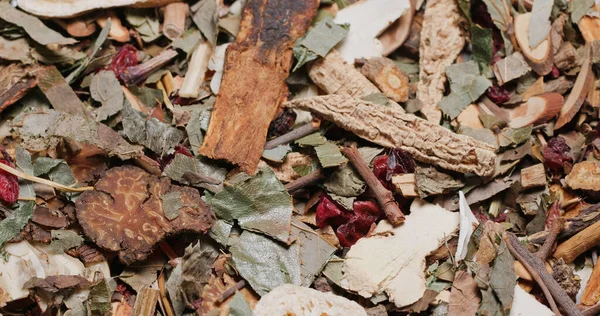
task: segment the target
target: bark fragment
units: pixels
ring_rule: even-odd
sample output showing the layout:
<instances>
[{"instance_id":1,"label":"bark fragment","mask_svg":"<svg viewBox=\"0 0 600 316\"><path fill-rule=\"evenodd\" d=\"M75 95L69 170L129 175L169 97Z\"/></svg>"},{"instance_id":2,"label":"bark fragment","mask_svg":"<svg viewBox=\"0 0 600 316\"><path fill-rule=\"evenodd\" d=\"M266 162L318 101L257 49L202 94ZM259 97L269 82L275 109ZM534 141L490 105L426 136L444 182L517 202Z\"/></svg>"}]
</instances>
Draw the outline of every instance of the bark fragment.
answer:
<instances>
[{"instance_id":1,"label":"bark fragment","mask_svg":"<svg viewBox=\"0 0 600 316\"><path fill-rule=\"evenodd\" d=\"M292 0L280 1L253 0L248 2L244 9L239 33L235 41L227 49L224 75L211 117L210 124L200 153L214 159L223 159L240 166L245 172L254 172L260 159L270 123L275 116L280 102L286 98L288 91L285 83L292 61L292 49L296 39L303 35L309 26L316 12L319 2L315 0L305 1L296 1Z\"/></svg>"},{"instance_id":2,"label":"bark fragment","mask_svg":"<svg viewBox=\"0 0 600 316\"><path fill-rule=\"evenodd\" d=\"M417 89L417 96L423 105L420 112L431 122L438 124L442 115L438 105L443 96L446 79L445 68L450 65L459 55L465 43L464 35L459 25L463 20L462 16L455 1L451 0L436 0L427 2L420 37L420 74L420 78Z\"/></svg>"},{"instance_id":3,"label":"bark fragment","mask_svg":"<svg viewBox=\"0 0 600 316\"><path fill-rule=\"evenodd\" d=\"M87 113L84 105L79 98L68 84L55 66L48 66L44 67L40 67L31 72L38 82L38 86L49 101L54 109L76 115L80 115L86 117Z\"/></svg>"},{"instance_id":4,"label":"bark fragment","mask_svg":"<svg viewBox=\"0 0 600 316\"><path fill-rule=\"evenodd\" d=\"M445 169L461 172L471 172L481 176L491 175L494 171L495 155L493 147L470 137L456 134L438 124L427 121L410 114L404 114L382 105L375 104L345 95L329 95L293 100L284 104L288 107L312 111L335 123L339 126L363 138L385 147L403 149L409 152L415 160L436 165Z\"/></svg>"},{"instance_id":5,"label":"bark fragment","mask_svg":"<svg viewBox=\"0 0 600 316\"><path fill-rule=\"evenodd\" d=\"M0 65L0 113L12 104L16 102L24 96L30 89L34 87L36 83L34 79L28 77L25 67L16 63L12 63L7 65Z\"/></svg>"},{"instance_id":6,"label":"bark fragment","mask_svg":"<svg viewBox=\"0 0 600 316\"><path fill-rule=\"evenodd\" d=\"M189 187L180 187L171 184L169 178L159 178L151 175L136 167L130 166L112 168L96 183L95 190L85 192L78 199L76 203L77 218L85 233L89 237L99 246L106 249L119 252L119 259L126 264L145 259L152 251L155 245L169 235L185 231L204 233L211 227L215 220L214 215L207 204L201 200L197 190ZM181 196L181 206L178 217L169 221L164 214L163 206L160 197L169 192L178 192Z\"/></svg>"},{"instance_id":7,"label":"bark fragment","mask_svg":"<svg viewBox=\"0 0 600 316\"><path fill-rule=\"evenodd\" d=\"M409 83L408 78L404 72L400 70L392 60L384 57L376 57L367 59L361 70L361 73L374 83L387 97L397 102L404 102L408 100L409 88Z\"/></svg>"}]
</instances>

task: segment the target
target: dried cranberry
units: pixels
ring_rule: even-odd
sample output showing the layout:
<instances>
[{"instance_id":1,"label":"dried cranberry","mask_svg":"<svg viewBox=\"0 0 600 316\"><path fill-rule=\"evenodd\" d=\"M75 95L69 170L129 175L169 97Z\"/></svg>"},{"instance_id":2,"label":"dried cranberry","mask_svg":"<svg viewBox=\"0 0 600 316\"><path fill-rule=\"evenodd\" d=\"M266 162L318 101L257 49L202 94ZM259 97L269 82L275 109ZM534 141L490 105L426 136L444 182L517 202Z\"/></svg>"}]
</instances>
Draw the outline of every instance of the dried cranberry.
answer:
<instances>
[{"instance_id":1,"label":"dried cranberry","mask_svg":"<svg viewBox=\"0 0 600 316\"><path fill-rule=\"evenodd\" d=\"M471 6L471 16L474 23L482 27L489 28L493 28L494 24L492 19L484 2L480 1L476 1Z\"/></svg>"},{"instance_id":2,"label":"dried cranberry","mask_svg":"<svg viewBox=\"0 0 600 316\"><path fill-rule=\"evenodd\" d=\"M545 223L545 228L546 230L550 229L556 220L556 219L560 217L561 213L558 200L556 201L548 208L547 213L547 217Z\"/></svg>"},{"instance_id":3,"label":"dried cranberry","mask_svg":"<svg viewBox=\"0 0 600 316\"><path fill-rule=\"evenodd\" d=\"M316 222L317 226L323 228L328 224L334 226L338 226L343 224L347 222L350 218L350 213L336 203L326 194L321 194L320 201L316 211Z\"/></svg>"},{"instance_id":4,"label":"dried cranberry","mask_svg":"<svg viewBox=\"0 0 600 316\"><path fill-rule=\"evenodd\" d=\"M554 172L562 172L565 163L572 163L573 159L570 152L571 148L567 145L565 139L561 137L554 137L549 140L543 151L544 165L550 170Z\"/></svg>"},{"instance_id":5,"label":"dried cranberry","mask_svg":"<svg viewBox=\"0 0 600 316\"><path fill-rule=\"evenodd\" d=\"M375 175L386 188L390 189L392 188L391 179L394 174L412 173L415 169L415 163L411 155L407 152L401 149L392 149L389 155L385 155L379 156L374 159L374 166L373 171Z\"/></svg>"},{"instance_id":6,"label":"dried cranberry","mask_svg":"<svg viewBox=\"0 0 600 316\"><path fill-rule=\"evenodd\" d=\"M290 109L286 109L279 114L271 123L269 127L268 134L269 137L277 137L289 132L292 128L295 122L297 115L294 111Z\"/></svg>"},{"instance_id":7,"label":"dried cranberry","mask_svg":"<svg viewBox=\"0 0 600 316\"><path fill-rule=\"evenodd\" d=\"M505 88L496 84L493 84L486 92L486 94L494 103L501 104L509 100L510 100L510 92Z\"/></svg>"},{"instance_id":8,"label":"dried cranberry","mask_svg":"<svg viewBox=\"0 0 600 316\"><path fill-rule=\"evenodd\" d=\"M135 47L130 44L127 44L120 48L119 50L113 58L108 68L113 71L118 79L122 82L124 81L121 77L122 73L129 67L134 66L138 64L138 51Z\"/></svg>"},{"instance_id":9,"label":"dried cranberry","mask_svg":"<svg viewBox=\"0 0 600 316\"><path fill-rule=\"evenodd\" d=\"M0 170L0 200L12 205L17 201L19 194L19 186L17 177L5 171ZM2 148L0 148L0 152L3 157L0 161L1 163L14 168L14 164L11 158L6 151Z\"/></svg>"},{"instance_id":10,"label":"dried cranberry","mask_svg":"<svg viewBox=\"0 0 600 316\"><path fill-rule=\"evenodd\" d=\"M560 76L560 72L558 68L557 67L553 65L552 71L548 74L545 76L549 79L555 79L559 77Z\"/></svg>"},{"instance_id":11,"label":"dried cranberry","mask_svg":"<svg viewBox=\"0 0 600 316\"><path fill-rule=\"evenodd\" d=\"M115 291L120 293L125 299L129 299L133 294L129 287L127 285L120 283L116 285Z\"/></svg>"}]
</instances>

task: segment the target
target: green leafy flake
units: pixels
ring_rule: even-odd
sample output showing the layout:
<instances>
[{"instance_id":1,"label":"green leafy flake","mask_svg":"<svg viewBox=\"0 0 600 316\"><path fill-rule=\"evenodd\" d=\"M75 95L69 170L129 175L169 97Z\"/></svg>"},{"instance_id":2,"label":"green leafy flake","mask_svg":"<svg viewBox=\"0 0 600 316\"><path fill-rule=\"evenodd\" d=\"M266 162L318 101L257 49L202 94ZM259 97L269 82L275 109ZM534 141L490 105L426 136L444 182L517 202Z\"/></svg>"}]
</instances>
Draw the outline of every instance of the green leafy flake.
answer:
<instances>
[{"instance_id":1,"label":"green leafy flake","mask_svg":"<svg viewBox=\"0 0 600 316\"><path fill-rule=\"evenodd\" d=\"M149 287L157 280L158 276L157 272L161 270L164 265L166 260L159 256L153 256L146 260L126 267L124 269L118 277L121 280L132 287L138 293L145 287Z\"/></svg>"},{"instance_id":2,"label":"green leafy flake","mask_svg":"<svg viewBox=\"0 0 600 316\"><path fill-rule=\"evenodd\" d=\"M514 290L516 283L516 276L514 270L514 260L515 260L508 250L505 241L501 240L498 250L498 255L494 260L490 275L490 286L494 291L503 308L504 311L509 311L512 305Z\"/></svg>"},{"instance_id":3,"label":"green leafy flake","mask_svg":"<svg viewBox=\"0 0 600 316\"><path fill-rule=\"evenodd\" d=\"M202 36L199 30L195 28L191 28L182 34L182 36L176 39L172 43L173 47L181 50L186 53L186 56L190 56L194 49L198 44L202 38Z\"/></svg>"},{"instance_id":4,"label":"green leafy flake","mask_svg":"<svg viewBox=\"0 0 600 316\"><path fill-rule=\"evenodd\" d=\"M343 156L339 148L336 144L329 142L315 147L315 150L321 166L325 168L330 167L339 166L347 162L347 157Z\"/></svg>"},{"instance_id":5,"label":"green leafy flake","mask_svg":"<svg viewBox=\"0 0 600 316\"><path fill-rule=\"evenodd\" d=\"M208 159L203 157L197 158L189 157L182 154L176 154L172 162L166 166L163 172L166 176L180 183L197 187L204 188L213 192L221 191L223 184L222 184L227 174L227 170L216 165Z\"/></svg>"},{"instance_id":6,"label":"green leafy flake","mask_svg":"<svg viewBox=\"0 0 600 316\"><path fill-rule=\"evenodd\" d=\"M355 197L361 194L365 191L366 187L366 183L362 179L358 173L350 166L348 164L338 169L325 181L324 185L328 192L333 193L340 196L347 197Z\"/></svg>"},{"instance_id":7,"label":"green leafy flake","mask_svg":"<svg viewBox=\"0 0 600 316\"><path fill-rule=\"evenodd\" d=\"M475 139L489 144L497 148L498 147L498 143L496 135L488 128L471 128L467 126L461 126L458 132L463 135L469 136Z\"/></svg>"},{"instance_id":8,"label":"green leafy flake","mask_svg":"<svg viewBox=\"0 0 600 316\"><path fill-rule=\"evenodd\" d=\"M63 254L67 250L79 246L83 243L84 239L80 235L73 231L67 230L52 230L51 233L52 239L50 244L48 247L48 252L52 254Z\"/></svg>"},{"instance_id":9,"label":"green leafy flake","mask_svg":"<svg viewBox=\"0 0 600 316\"><path fill-rule=\"evenodd\" d=\"M228 304L230 312L229 315L232 316L252 316L252 311L249 304L248 303L241 292L237 291L236 292L233 298Z\"/></svg>"},{"instance_id":10,"label":"green leafy flake","mask_svg":"<svg viewBox=\"0 0 600 316\"><path fill-rule=\"evenodd\" d=\"M571 12L571 19L574 24L577 24L582 17L586 15L589 10L594 4L594 0L574 0L569 2L569 12Z\"/></svg>"},{"instance_id":11,"label":"green leafy flake","mask_svg":"<svg viewBox=\"0 0 600 316\"><path fill-rule=\"evenodd\" d=\"M124 134L131 142L145 146L157 154L162 156L181 142L185 136L183 131L164 123L155 118L146 120L144 114L132 108L128 102L125 103L122 120Z\"/></svg>"},{"instance_id":12,"label":"green leafy flake","mask_svg":"<svg viewBox=\"0 0 600 316\"><path fill-rule=\"evenodd\" d=\"M314 60L319 57L325 57L333 47L337 45L348 33L350 25L346 24L339 25L334 23L332 17L328 17L320 21L303 36L297 40L293 49L294 56L298 61L292 71L295 71L304 65L308 61Z\"/></svg>"},{"instance_id":13,"label":"green leafy flake","mask_svg":"<svg viewBox=\"0 0 600 316\"><path fill-rule=\"evenodd\" d=\"M227 245L228 243L230 233L232 229L233 225L224 220L218 219L215 223L211 228L209 232L209 236L222 245Z\"/></svg>"},{"instance_id":14,"label":"green leafy flake","mask_svg":"<svg viewBox=\"0 0 600 316\"><path fill-rule=\"evenodd\" d=\"M215 247L210 243L206 241L199 241L194 245L189 245L185 250L181 265L181 281L179 289L179 295L188 306L193 306L193 303L201 298L202 291L210 278L212 270L212 266L216 259L219 253Z\"/></svg>"},{"instance_id":15,"label":"green leafy flake","mask_svg":"<svg viewBox=\"0 0 600 316\"><path fill-rule=\"evenodd\" d=\"M75 178L71 170L64 160L60 159L55 159L48 157L40 157L33 163L34 175L37 176L45 176L52 181L68 186L76 183Z\"/></svg>"},{"instance_id":16,"label":"green leafy flake","mask_svg":"<svg viewBox=\"0 0 600 316\"><path fill-rule=\"evenodd\" d=\"M313 283L315 278L321 271L327 262L338 248L330 244L318 234L305 224L298 219L294 217L294 225L292 228L292 233L294 236L298 236L296 242L299 246L300 255L301 275L302 280L301 285L308 287Z\"/></svg>"},{"instance_id":17,"label":"green leafy flake","mask_svg":"<svg viewBox=\"0 0 600 316\"><path fill-rule=\"evenodd\" d=\"M217 2L210 0L201 0L191 8L193 12L192 19L202 34L214 47L216 46L218 31L218 11Z\"/></svg>"},{"instance_id":18,"label":"green leafy flake","mask_svg":"<svg viewBox=\"0 0 600 316\"><path fill-rule=\"evenodd\" d=\"M173 191L162 195L160 198L161 199L164 212L166 219L173 220L179 216L179 212L182 206L181 203L181 192L177 191Z\"/></svg>"},{"instance_id":19,"label":"green leafy flake","mask_svg":"<svg viewBox=\"0 0 600 316\"><path fill-rule=\"evenodd\" d=\"M389 100L386 95L380 92L375 93L371 94L361 97L361 99L372 103L383 105L387 105L389 101Z\"/></svg>"},{"instance_id":20,"label":"green leafy flake","mask_svg":"<svg viewBox=\"0 0 600 316\"><path fill-rule=\"evenodd\" d=\"M180 263L172 270L166 282L165 283L165 287L171 301L175 314L176 315L182 315L186 307L184 300L179 291L182 280L182 267Z\"/></svg>"},{"instance_id":21,"label":"green leafy flake","mask_svg":"<svg viewBox=\"0 0 600 316\"><path fill-rule=\"evenodd\" d=\"M139 33L142 40L147 43L152 41L156 39L161 36L159 29L160 23L154 9L134 9L128 8L125 12L126 19L135 29Z\"/></svg>"},{"instance_id":22,"label":"green leafy flake","mask_svg":"<svg viewBox=\"0 0 600 316\"><path fill-rule=\"evenodd\" d=\"M28 151L24 149L20 146L16 146L16 160L15 162L18 169L27 174L32 175L34 174L33 166L31 161L31 157ZM35 199L36 196L32 182L19 178L19 199Z\"/></svg>"},{"instance_id":23,"label":"green leafy flake","mask_svg":"<svg viewBox=\"0 0 600 316\"><path fill-rule=\"evenodd\" d=\"M471 13L470 15L471 1L469 0L458 0L458 4L460 9L463 14L468 20L470 23L471 21Z\"/></svg>"},{"instance_id":24,"label":"green leafy flake","mask_svg":"<svg viewBox=\"0 0 600 316\"><path fill-rule=\"evenodd\" d=\"M253 233L249 231L243 231L236 243L233 244L230 249L232 256L232 263L243 278L247 280L253 289L261 296L267 293L278 286L285 284L289 284L302 285L300 262L300 257L297 242L288 247L263 235Z\"/></svg>"},{"instance_id":25,"label":"green leafy flake","mask_svg":"<svg viewBox=\"0 0 600 316\"><path fill-rule=\"evenodd\" d=\"M496 76L499 81L503 84L528 74L531 69L524 57L520 52L516 52L500 60L494 65L493 69Z\"/></svg>"},{"instance_id":26,"label":"green leafy flake","mask_svg":"<svg viewBox=\"0 0 600 316\"><path fill-rule=\"evenodd\" d=\"M207 130L214 102L205 102L204 104L198 105L193 108L190 112L190 119L186 127L186 132L187 132L190 145L195 155L199 155L199 149L202 144L204 140L202 132Z\"/></svg>"},{"instance_id":27,"label":"green leafy flake","mask_svg":"<svg viewBox=\"0 0 600 316\"><path fill-rule=\"evenodd\" d=\"M529 37L529 44L532 49L536 48L543 40L547 38L548 34L550 31L550 18L552 10L554 4L554 0L536 0L533 5L530 18L530 25L534 26L536 27L530 27L528 35Z\"/></svg>"},{"instance_id":28,"label":"green leafy flake","mask_svg":"<svg viewBox=\"0 0 600 316\"><path fill-rule=\"evenodd\" d=\"M447 193L462 188L465 184L464 182L431 166L427 167L417 166L415 170L415 177L417 190L420 197L424 198L431 195L438 195Z\"/></svg>"},{"instance_id":29,"label":"green leafy flake","mask_svg":"<svg viewBox=\"0 0 600 316\"><path fill-rule=\"evenodd\" d=\"M120 84L113 71L103 70L93 76L90 86L90 94L94 100L99 102L103 105L96 110L96 121L102 121L118 113L122 109L123 105L124 95Z\"/></svg>"},{"instance_id":30,"label":"green leafy flake","mask_svg":"<svg viewBox=\"0 0 600 316\"><path fill-rule=\"evenodd\" d=\"M531 136L532 130L532 126L530 125L525 127L519 128L506 128L498 134L498 140L500 147L515 147L520 144L526 141Z\"/></svg>"},{"instance_id":31,"label":"green leafy flake","mask_svg":"<svg viewBox=\"0 0 600 316\"><path fill-rule=\"evenodd\" d=\"M14 8L7 2L0 2L0 19L12 24L14 24L24 29L27 34L35 41L42 45L56 44L65 45L73 44L77 42L75 39L63 37L61 34L49 28L42 23L41 20L36 17Z\"/></svg>"},{"instance_id":32,"label":"green leafy flake","mask_svg":"<svg viewBox=\"0 0 600 316\"><path fill-rule=\"evenodd\" d=\"M334 255L326 264L323 270L323 275L328 279L341 288L341 284L343 277L343 267L344 263L342 259Z\"/></svg>"},{"instance_id":33,"label":"green leafy flake","mask_svg":"<svg viewBox=\"0 0 600 316\"><path fill-rule=\"evenodd\" d=\"M111 304L111 300L112 294L114 290L109 284L106 279L101 279L98 283L90 288L89 298L87 302L88 311L90 315L106 315L112 308Z\"/></svg>"},{"instance_id":34,"label":"green leafy flake","mask_svg":"<svg viewBox=\"0 0 600 316\"><path fill-rule=\"evenodd\" d=\"M292 151L292 150L289 144L283 144L271 149L264 150L262 154L262 157L270 161L282 163L284 159L287 154Z\"/></svg>"},{"instance_id":35,"label":"green leafy flake","mask_svg":"<svg viewBox=\"0 0 600 316\"><path fill-rule=\"evenodd\" d=\"M144 86L140 87L136 86L129 86L128 88L131 92L134 95L149 109L154 109L162 103L163 97L162 91L159 89L155 89Z\"/></svg>"},{"instance_id":36,"label":"green leafy flake","mask_svg":"<svg viewBox=\"0 0 600 316\"><path fill-rule=\"evenodd\" d=\"M327 143L327 142L326 138L321 135L321 133L317 132L312 134L311 134L301 138L295 141L295 143L301 146L317 146L322 145Z\"/></svg>"},{"instance_id":37,"label":"green leafy flake","mask_svg":"<svg viewBox=\"0 0 600 316\"><path fill-rule=\"evenodd\" d=\"M65 64L74 65L78 61L83 59L87 57L87 56L84 52L73 49L67 46L61 46L57 47L51 46L34 45L31 49L30 53L33 58L38 61L44 64Z\"/></svg>"},{"instance_id":38,"label":"green leafy flake","mask_svg":"<svg viewBox=\"0 0 600 316\"><path fill-rule=\"evenodd\" d=\"M473 24L471 27L472 58L472 59L478 63L482 73L485 73L491 63L492 57L492 50L493 44L492 33L492 29L488 28L482 28L477 25Z\"/></svg>"},{"instance_id":39,"label":"green leafy flake","mask_svg":"<svg viewBox=\"0 0 600 316\"><path fill-rule=\"evenodd\" d=\"M448 115L452 119L456 118L467 106L478 99L491 85L490 81L480 75L479 66L474 60L463 64L456 64L446 67L446 73L450 81L451 93L440 101L439 105L443 112Z\"/></svg>"},{"instance_id":40,"label":"green leafy flake","mask_svg":"<svg viewBox=\"0 0 600 316\"><path fill-rule=\"evenodd\" d=\"M506 0L483 0L492 19L497 28L501 31L501 35L505 44L505 48L507 55L513 52L512 42L508 39L507 34L508 31L512 31L513 25L513 20L510 9L511 7Z\"/></svg>"},{"instance_id":41,"label":"green leafy flake","mask_svg":"<svg viewBox=\"0 0 600 316\"><path fill-rule=\"evenodd\" d=\"M293 209L292 198L270 168L264 168L251 178L228 187L214 195L210 202L212 209L219 218L230 221L236 219L241 227L245 229L260 232L287 243L289 238L291 221L291 217Z\"/></svg>"},{"instance_id":42,"label":"green leafy flake","mask_svg":"<svg viewBox=\"0 0 600 316\"><path fill-rule=\"evenodd\" d=\"M87 67L94 58L107 38L111 27L111 22L110 18L109 18L99 34L98 37L94 43L92 51L90 55L86 58L82 60L77 68L68 75L65 79L67 83L72 84L78 77Z\"/></svg>"},{"instance_id":43,"label":"green leafy flake","mask_svg":"<svg viewBox=\"0 0 600 316\"><path fill-rule=\"evenodd\" d=\"M12 214L8 215L5 219L0 222L0 246L4 246L4 243L12 239L18 235L33 215L33 211L35 206L35 201L20 201L13 206Z\"/></svg>"},{"instance_id":44,"label":"green leafy flake","mask_svg":"<svg viewBox=\"0 0 600 316\"><path fill-rule=\"evenodd\" d=\"M353 204L356 199L356 197L347 197L341 196L331 192L328 192L328 194L335 202L339 204L343 207L348 210L352 210L353 208Z\"/></svg>"}]
</instances>

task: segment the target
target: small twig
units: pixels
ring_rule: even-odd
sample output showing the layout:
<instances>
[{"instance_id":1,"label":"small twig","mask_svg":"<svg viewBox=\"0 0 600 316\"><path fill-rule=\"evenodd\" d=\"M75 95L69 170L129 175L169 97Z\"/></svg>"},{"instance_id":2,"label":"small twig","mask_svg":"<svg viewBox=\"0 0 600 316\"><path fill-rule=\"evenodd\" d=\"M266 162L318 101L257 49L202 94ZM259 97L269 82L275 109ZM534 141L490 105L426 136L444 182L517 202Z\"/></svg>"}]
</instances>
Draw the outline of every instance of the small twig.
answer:
<instances>
[{"instance_id":1,"label":"small twig","mask_svg":"<svg viewBox=\"0 0 600 316\"><path fill-rule=\"evenodd\" d=\"M225 291L222 294L217 300L217 304L220 304L226 300L230 297L238 290L239 290L245 286L246 284L245 280L241 280L236 283L236 284L229 288Z\"/></svg>"},{"instance_id":2,"label":"small twig","mask_svg":"<svg viewBox=\"0 0 600 316\"><path fill-rule=\"evenodd\" d=\"M175 252L171 247L166 241L162 241L159 243L159 247L164 254L168 257L170 261L172 261L178 258L177 254Z\"/></svg>"},{"instance_id":3,"label":"small twig","mask_svg":"<svg viewBox=\"0 0 600 316\"><path fill-rule=\"evenodd\" d=\"M583 315L586 316L595 316L599 314L600 314L600 302L584 310L583 311Z\"/></svg>"},{"instance_id":4,"label":"small twig","mask_svg":"<svg viewBox=\"0 0 600 316\"><path fill-rule=\"evenodd\" d=\"M265 143L264 149L267 150L272 149L280 145L287 144L293 141L308 135L320 129L320 120L314 118L312 121L293 130L285 134L271 140Z\"/></svg>"},{"instance_id":5,"label":"small twig","mask_svg":"<svg viewBox=\"0 0 600 316\"><path fill-rule=\"evenodd\" d=\"M558 236L560 233L564 224L564 218L560 217L555 220L555 221L550 229L547 237L543 244L536 254L537 257L544 261L551 255L553 248ZM559 202L554 202L557 203Z\"/></svg>"},{"instance_id":6,"label":"small twig","mask_svg":"<svg viewBox=\"0 0 600 316\"><path fill-rule=\"evenodd\" d=\"M158 55L143 63L135 66L128 67L121 75L121 77L126 84L139 84L155 71L160 68L172 59L177 56L177 52L171 49L167 49Z\"/></svg>"},{"instance_id":7,"label":"small twig","mask_svg":"<svg viewBox=\"0 0 600 316\"><path fill-rule=\"evenodd\" d=\"M382 208L388 219L393 225L401 224L405 219L404 215L398 206L391 192L385 188L375 176L365 161L355 145L347 146L342 149L343 154L346 156L366 183L369 188L373 191L376 199Z\"/></svg>"},{"instance_id":8,"label":"small twig","mask_svg":"<svg viewBox=\"0 0 600 316\"><path fill-rule=\"evenodd\" d=\"M577 307L573 301L565 292L557 282L547 271L543 262L537 257L532 254L521 244L516 236L510 232L506 232L503 237L509 250L521 263L529 272L543 291L555 315L559 313L556 303L560 305L566 314L571 316L582 315L582 313Z\"/></svg>"},{"instance_id":9,"label":"small twig","mask_svg":"<svg viewBox=\"0 0 600 316\"><path fill-rule=\"evenodd\" d=\"M321 169L318 169L285 185L286 190L290 193L292 193L298 190L314 183L323 178L324 176Z\"/></svg>"},{"instance_id":10,"label":"small twig","mask_svg":"<svg viewBox=\"0 0 600 316\"><path fill-rule=\"evenodd\" d=\"M23 179L34 182L44 184L59 190L67 192L82 192L95 189L92 187L77 187L79 188L65 186L55 182L45 179L37 177L24 173L13 168L7 165L0 163L0 169Z\"/></svg>"},{"instance_id":11,"label":"small twig","mask_svg":"<svg viewBox=\"0 0 600 316\"><path fill-rule=\"evenodd\" d=\"M184 2L176 2L168 4L164 7L164 13L163 34L171 40L178 38L182 35L185 29L185 20L189 13L189 5Z\"/></svg>"},{"instance_id":12,"label":"small twig","mask_svg":"<svg viewBox=\"0 0 600 316\"><path fill-rule=\"evenodd\" d=\"M165 270L161 271L160 275L157 281L158 281L158 286L159 288L161 301L164 307L167 316L175 316L173 309L169 301L166 296L165 285L165 278L164 271Z\"/></svg>"}]
</instances>

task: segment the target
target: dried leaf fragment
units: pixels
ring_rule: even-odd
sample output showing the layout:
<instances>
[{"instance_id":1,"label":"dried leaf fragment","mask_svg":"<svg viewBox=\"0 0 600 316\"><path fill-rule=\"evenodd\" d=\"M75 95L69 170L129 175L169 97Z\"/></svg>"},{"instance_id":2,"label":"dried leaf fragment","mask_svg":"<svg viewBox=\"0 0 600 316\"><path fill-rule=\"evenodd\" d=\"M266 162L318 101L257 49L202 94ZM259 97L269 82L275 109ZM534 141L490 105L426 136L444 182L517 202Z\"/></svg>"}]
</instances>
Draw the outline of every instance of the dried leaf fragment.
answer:
<instances>
[{"instance_id":1,"label":"dried leaf fragment","mask_svg":"<svg viewBox=\"0 0 600 316\"><path fill-rule=\"evenodd\" d=\"M452 287L449 305L449 315L475 315L479 307L479 304L481 300L479 296L479 290L475 281L468 271L460 271L456 272Z\"/></svg>"},{"instance_id":2,"label":"dried leaf fragment","mask_svg":"<svg viewBox=\"0 0 600 316\"><path fill-rule=\"evenodd\" d=\"M198 191L192 188L171 185L169 178L160 178L151 175L136 167L130 166L112 168L95 184L95 190L84 192L78 199L76 203L77 218L85 233L89 237L99 246L112 251L118 251L120 260L127 264L144 259L152 252L154 245L169 235L185 231L204 233L211 227L215 220L214 215L207 204L201 200ZM160 197L166 193L175 191L181 192L181 206L178 217L170 222L165 216Z\"/></svg>"},{"instance_id":3,"label":"dried leaf fragment","mask_svg":"<svg viewBox=\"0 0 600 316\"><path fill-rule=\"evenodd\" d=\"M415 160L436 165L445 169L461 172L472 172L478 175L483 176L493 173L495 161L494 148L487 144L477 141L470 137L456 134L438 124L424 120L410 114L404 114L389 107L368 102L345 95L327 95L301 99L286 102L285 106L314 112L363 138L385 147L392 148L400 148L410 153Z\"/></svg>"}]
</instances>

